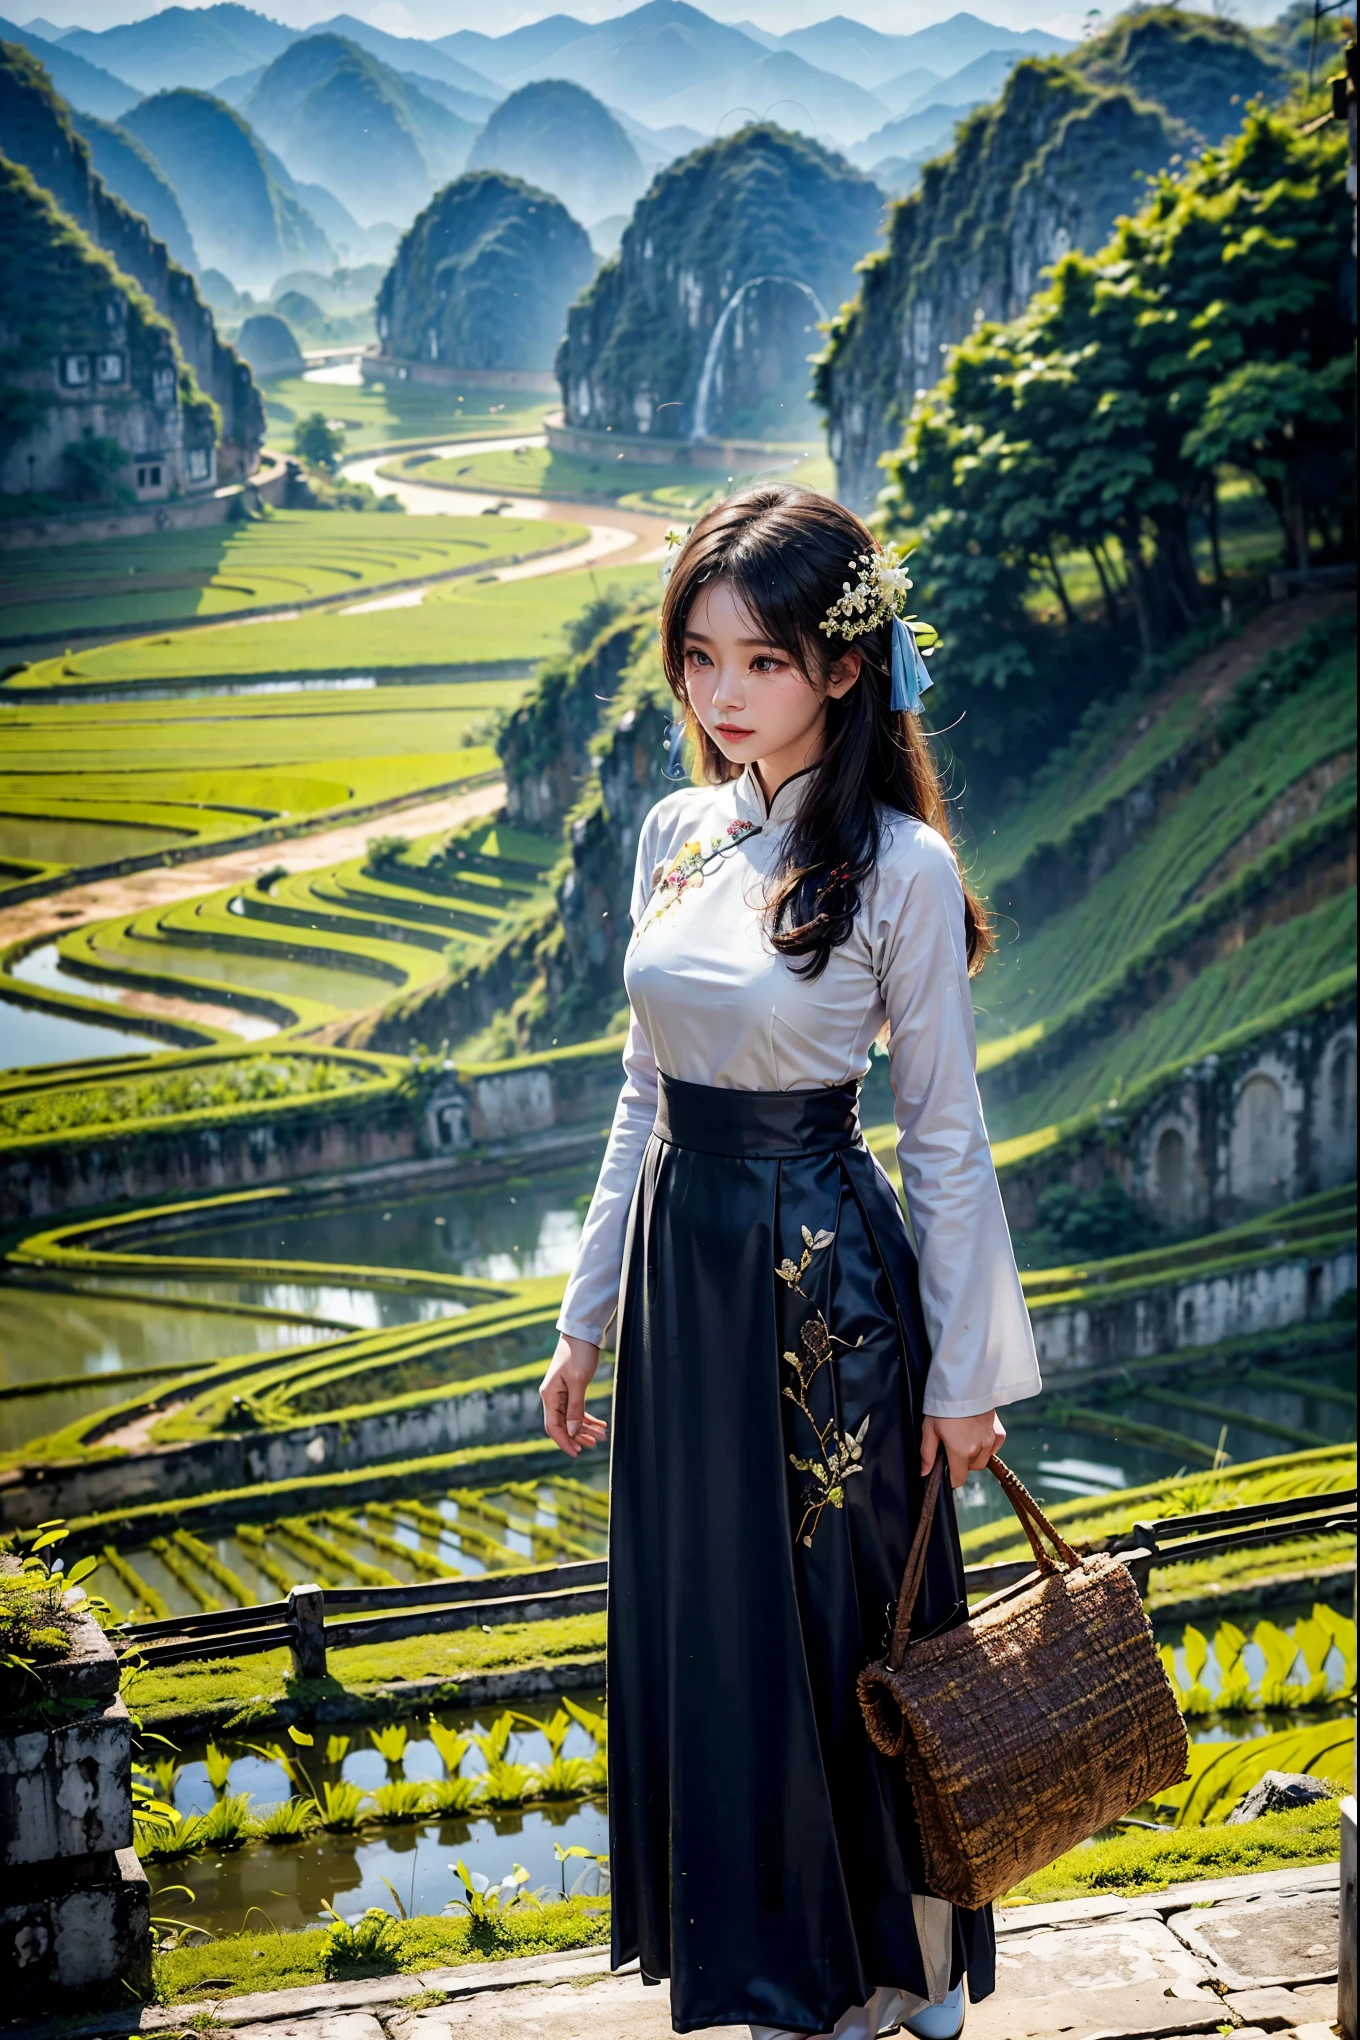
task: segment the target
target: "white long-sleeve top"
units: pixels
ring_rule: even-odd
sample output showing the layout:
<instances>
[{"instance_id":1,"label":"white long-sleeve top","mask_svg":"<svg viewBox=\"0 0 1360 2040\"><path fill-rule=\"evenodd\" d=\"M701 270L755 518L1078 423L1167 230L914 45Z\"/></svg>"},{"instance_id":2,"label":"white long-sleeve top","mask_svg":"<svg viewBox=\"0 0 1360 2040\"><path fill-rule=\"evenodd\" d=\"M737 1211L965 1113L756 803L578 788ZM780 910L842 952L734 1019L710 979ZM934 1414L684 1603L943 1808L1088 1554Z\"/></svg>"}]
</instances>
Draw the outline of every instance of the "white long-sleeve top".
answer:
<instances>
[{"instance_id":1,"label":"white long-sleeve top","mask_svg":"<svg viewBox=\"0 0 1360 2040\"><path fill-rule=\"evenodd\" d=\"M975 1072L975 1039L966 957L962 883L953 851L936 830L903 815L885 816L880 853L851 935L815 981L800 977L769 942L763 919L766 885L783 834L807 788L807 773L785 782L769 809L751 770L722 787L679 791L653 807L641 831L631 912L634 931L623 972L631 1010L621 1095L558 1323L559 1330L599 1345L617 1306L627 1220L657 1101L657 1073L716 1088L788 1091L844 1085L865 1075L872 1045L887 1022L901 1177L919 1261L921 1299L932 1351L924 1408L932 1416L969 1416L1032 1395L1041 1387L1036 1354L983 1119Z\"/></svg>"}]
</instances>

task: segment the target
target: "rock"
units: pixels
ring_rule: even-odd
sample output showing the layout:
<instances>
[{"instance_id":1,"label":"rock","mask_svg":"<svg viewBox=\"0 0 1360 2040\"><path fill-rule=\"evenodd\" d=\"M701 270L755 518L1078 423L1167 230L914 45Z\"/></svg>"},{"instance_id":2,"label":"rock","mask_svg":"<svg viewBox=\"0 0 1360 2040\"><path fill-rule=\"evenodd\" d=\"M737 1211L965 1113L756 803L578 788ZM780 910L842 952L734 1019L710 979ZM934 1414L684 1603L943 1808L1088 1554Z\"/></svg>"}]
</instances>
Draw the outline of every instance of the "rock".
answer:
<instances>
[{"instance_id":1,"label":"rock","mask_svg":"<svg viewBox=\"0 0 1360 2040\"><path fill-rule=\"evenodd\" d=\"M378 296L376 317L384 355L465 369L533 371L549 367L570 301L594 273L595 261L587 234L556 198L498 170L482 170L467 173L440 191L405 234Z\"/></svg>"},{"instance_id":2,"label":"rock","mask_svg":"<svg viewBox=\"0 0 1360 2040\"><path fill-rule=\"evenodd\" d=\"M1272 1770L1265 1773L1227 1816L1225 1825L1247 1824L1265 1815L1311 1804L1334 1796L1325 1781L1306 1774L1293 1774Z\"/></svg>"},{"instance_id":3,"label":"rock","mask_svg":"<svg viewBox=\"0 0 1360 2040\"><path fill-rule=\"evenodd\" d=\"M564 80L541 80L525 85L497 107L471 148L469 168L499 168L557 196L576 218L589 226L610 216L629 212L648 181L633 143L605 106L580 85Z\"/></svg>"},{"instance_id":4,"label":"rock","mask_svg":"<svg viewBox=\"0 0 1360 2040\"><path fill-rule=\"evenodd\" d=\"M857 299L839 315L815 379L843 501L861 507L872 505L883 482L878 457L896 443L918 388L931 387L940 374L942 349L961 341L977 321L1016 317L1039 285L1043 270L1072 248L1093 252L1107 240L1117 216L1132 209L1135 176L1152 173L1237 124L1249 97L1279 98L1287 88L1286 69L1239 23L1150 7L1125 16L1063 58L1018 63L995 103L980 107L961 122L953 147L922 171L913 191L890 215L887 249L864 267Z\"/></svg>"},{"instance_id":5,"label":"rock","mask_svg":"<svg viewBox=\"0 0 1360 2040\"><path fill-rule=\"evenodd\" d=\"M304 358L290 327L283 319L272 313L262 313L249 316L242 325L237 341L238 350L258 376L267 377L301 373L304 367Z\"/></svg>"},{"instance_id":6,"label":"rock","mask_svg":"<svg viewBox=\"0 0 1360 2040\"><path fill-rule=\"evenodd\" d=\"M622 236L621 250L572 308L556 365L569 426L671 440L692 437L701 408L706 432L729 432L753 406L750 389L717 390L710 371L702 407L706 363L733 339L746 292L762 281L779 290L780 302L749 307L779 385L764 392L771 421L780 402L800 404L808 385L807 359L821 347L816 322L853 288L854 266L874 246L884 198L872 180L812 140L761 124L705 145L657 174ZM796 378L784 377L781 360L791 308L796 314Z\"/></svg>"}]
</instances>

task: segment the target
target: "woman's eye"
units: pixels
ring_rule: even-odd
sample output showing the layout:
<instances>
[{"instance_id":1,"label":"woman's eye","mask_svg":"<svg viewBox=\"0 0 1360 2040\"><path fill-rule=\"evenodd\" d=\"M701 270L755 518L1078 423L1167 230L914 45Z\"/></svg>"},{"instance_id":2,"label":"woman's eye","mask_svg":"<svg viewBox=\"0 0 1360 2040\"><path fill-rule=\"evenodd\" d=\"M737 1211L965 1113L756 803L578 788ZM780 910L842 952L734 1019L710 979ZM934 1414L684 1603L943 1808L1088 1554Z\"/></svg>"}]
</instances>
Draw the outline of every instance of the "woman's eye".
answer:
<instances>
[{"instance_id":1,"label":"woman's eye","mask_svg":"<svg viewBox=\"0 0 1360 2040\"><path fill-rule=\"evenodd\" d=\"M705 652L695 647L687 648L685 656L688 663L705 667L712 663Z\"/></svg>"},{"instance_id":2,"label":"woman's eye","mask_svg":"<svg viewBox=\"0 0 1360 2040\"><path fill-rule=\"evenodd\" d=\"M766 655L756 655L751 662L751 667L754 672L768 673L778 670L784 663L780 657L772 654Z\"/></svg>"}]
</instances>

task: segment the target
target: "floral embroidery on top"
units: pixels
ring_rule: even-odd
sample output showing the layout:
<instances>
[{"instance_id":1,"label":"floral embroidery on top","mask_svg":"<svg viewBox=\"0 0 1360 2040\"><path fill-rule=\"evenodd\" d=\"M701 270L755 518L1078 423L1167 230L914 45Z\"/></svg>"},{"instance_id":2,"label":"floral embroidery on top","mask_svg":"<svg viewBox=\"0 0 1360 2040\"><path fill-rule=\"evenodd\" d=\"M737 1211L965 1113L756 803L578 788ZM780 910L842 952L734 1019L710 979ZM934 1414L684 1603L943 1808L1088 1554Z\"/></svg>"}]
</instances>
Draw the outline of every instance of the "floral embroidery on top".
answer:
<instances>
[{"instance_id":1,"label":"floral embroidery on top","mask_svg":"<svg viewBox=\"0 0 1360 2040\"><path fill-rule=\"evenodd\" d=\"M703 885L705 872L741 841L761 832L758 824L741 820L731 822L721 834L710 838L706 849L698 838L688 840L662 876L652 896L655 911L649 914L639 928L639 933L677 903L686 889Z\"/></svg>"},{"instance_id":2,"label":"floral embroidery on top","mask_svg":"<svg viewBox=\"0 0 1360 2040\"><path fill-rule=\"evenodd\" d=\"M844 1508L846 1481L862 1471L863 1444L871 1420L867 1414L853 1435L837 1429L834 1420L820 1425L810 1405L809 1392L816 1375L834 1359L833 1347L849 1345L830 1332L822 1312L814 1307L812 1315L799 1329L800 1354L785 1350L782 1358L794 1371L797 1388L786 1384L781 1393L795 1404L810 1425L816 1440L815 1456L805 1458L789 1453L790 1465L807 1477L798 1496L804 1512L795 1535L808 1548L825 1508ZM804 1247L799 1263L788 1257L776 1265L776 1273L792 1291L810 1302L800 1283L816 1254L828 1248L836 1235L823 1229L814 1234L805 1225L800 1229Z\"/></svg>"}]
</instances>

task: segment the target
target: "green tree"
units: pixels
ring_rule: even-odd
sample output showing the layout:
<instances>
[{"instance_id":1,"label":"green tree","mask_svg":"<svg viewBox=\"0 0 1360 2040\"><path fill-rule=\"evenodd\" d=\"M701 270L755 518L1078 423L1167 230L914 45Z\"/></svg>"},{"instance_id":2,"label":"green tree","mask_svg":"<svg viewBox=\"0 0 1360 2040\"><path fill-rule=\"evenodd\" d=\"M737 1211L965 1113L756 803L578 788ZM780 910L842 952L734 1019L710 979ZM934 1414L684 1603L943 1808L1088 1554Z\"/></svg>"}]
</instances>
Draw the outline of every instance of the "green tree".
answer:
<instances>
[{"instance_id":1,"label":"green tree","mask_svg":"<svg viewBox=\"0 0 1360 2040\"><path fill-rule=\"evenodd\" d=\"M1227 463L1254 473L1275 506L1295 557L1307 558L1309 526L1338 550L1353 527L1352 371L1344 137L1337 131L1301 132L1294 118L1252 107L1238 135L1152 185L1146 202L1097 255L1068 254L1017 321L981 327L950 353L942 380L914 406L901 449L886 458L888 523L922 542L920 604L946 640L941 669L951 710L971 692L1010 690L972 739L1003 753L1054 713L1071 713L1071 667L1025 607L1036 581L1052 587L1071 632L1078 621L1059 566L1060 556L1084 548L1100 581L1107 625L1131 612L1143 652L1152 652L1193 619L1207 601L1192 549L1197 517L1216 539L1216 470Z\"/></svg>"},{"instance_id":2,"label":"green tree","mask_svg":"<svg viewBox=\"0 0 1360 2040\"><path fill-rule=\"evenodd\" d=\"M322 412L314 412L301 419L296 425L293 436L293 452L309 467L330 474L336 473L345 445L345 432L342 426L327 419Z\"/></svg>"}]
</instances>

